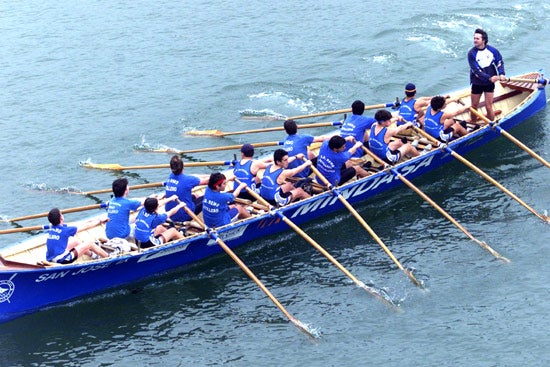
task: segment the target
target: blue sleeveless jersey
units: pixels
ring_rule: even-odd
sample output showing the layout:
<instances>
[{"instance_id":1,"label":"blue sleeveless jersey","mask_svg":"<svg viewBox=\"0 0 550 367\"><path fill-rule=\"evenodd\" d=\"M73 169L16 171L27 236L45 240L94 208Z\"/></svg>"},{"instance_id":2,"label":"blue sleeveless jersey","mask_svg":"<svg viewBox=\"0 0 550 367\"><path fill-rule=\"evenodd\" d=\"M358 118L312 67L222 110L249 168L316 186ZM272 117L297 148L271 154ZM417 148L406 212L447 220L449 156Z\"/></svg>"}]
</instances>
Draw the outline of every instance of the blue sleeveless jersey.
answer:
<instances>
[{"instance_id":1,"label":"blue sleeveless jersey","mask_svg":"<svg viewBox=\"0 0 550 367\"><path fill-rule=\"evenodd\" d=\"M250 160L245 163L241 165L241 161L239 161L235 164L233 173L238 180L244 183L249 187L252 187L252 183L254 182L254 177L252 173L251 172L251 167L253 162L254 161Z\"/></svg>"},{"instance_id":2,"label":"blue sleeveless jersey","mask_svg":"<svg viewBox=\"0 0 550 367\"><path fill-rule=\"evenodd\" d=\"M379 158L385 159L388 146L385 142L384 139L387 129L385 126L378 134L375 133L375 129L376 123L371 126L369 141L369 145L372 152L376 154Z\"/></svg>"},{"instance_id":3,"label":"blue sleeveless jersey","mask_svg":"<svg viewBox=\"0 0 550 367\"><path fill-rule=\"evenodd\" d=\"M264 198L270 200L274 200L276 194L280 186L277 182L278 178L284 169L280 168L270 173L270 170L273 165L272 164L265 168L264 174L262 178L260 190L260 195Z\"/></svg>"},{"instance_id":4,"label":"blue sleeveless jersey","mask_svg":"<svg viewBox=\"0 0 550 367\"><path fill-rule=\"evenodd\" d=\"M414 98L408 101L402 101L398 112L400 116L402 116L405 121L404 122L400 121L397 121L397 126L403 125L407 122L414 122L416 119L417 113L414 108L414 105L416 101Z\"/></svg>"},{"instance_id":5,"label":"blue sleeveless jersey","mask_svg":"<svg viewBox=\"0 0 550 367\"><path fill-rule=\"evenodd\" d=\"M424 127L426 132L435 138L439 138L440 132L444 130L444 126L441 122L441 118L443 114L443 111L440 111L434 115L432 115L432 111L431 106L429 106L424 117Z\"/></svg>"}]
</instances>

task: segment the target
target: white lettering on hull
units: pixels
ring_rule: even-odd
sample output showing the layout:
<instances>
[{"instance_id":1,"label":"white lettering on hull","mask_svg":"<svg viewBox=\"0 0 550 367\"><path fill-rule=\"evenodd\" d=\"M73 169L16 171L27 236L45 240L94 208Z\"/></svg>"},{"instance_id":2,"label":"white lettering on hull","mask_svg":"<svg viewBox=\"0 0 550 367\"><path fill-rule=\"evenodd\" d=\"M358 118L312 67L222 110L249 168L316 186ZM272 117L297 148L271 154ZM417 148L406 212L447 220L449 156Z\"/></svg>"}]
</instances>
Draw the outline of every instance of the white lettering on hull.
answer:
<instances>
[{"instance_id":1,"label":"white lettering on hull","mask_svg":"<svg viewBox=\"0 0 550 367\"><path fill-rule=\"evenodd\" d=\"M358 196L363 195L370 191L376 190L381 184L389 184L394 180L399 180L395 175L382 174L372 180L369 180L349 189L345 189L340 191L342 195L346 200ZM334 205L338 198L334 196L330 196L322 199L317 200L311 203L305 204L299 208L292 214L292 218L299 216L330 206ZM404 176L415 172L422 167L429 167L434 157L434 154L414 164L408 165L403 167L400 173Z\"/></svg>"}]
</instances>

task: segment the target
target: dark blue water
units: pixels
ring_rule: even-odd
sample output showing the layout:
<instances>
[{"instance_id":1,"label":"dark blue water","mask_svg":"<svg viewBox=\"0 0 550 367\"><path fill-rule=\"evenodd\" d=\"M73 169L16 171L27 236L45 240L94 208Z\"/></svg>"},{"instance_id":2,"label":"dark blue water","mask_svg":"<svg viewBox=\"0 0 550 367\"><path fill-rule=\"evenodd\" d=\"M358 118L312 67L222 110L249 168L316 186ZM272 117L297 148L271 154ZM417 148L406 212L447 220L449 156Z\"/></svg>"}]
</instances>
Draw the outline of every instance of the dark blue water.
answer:
<instances>
[{"instance_id":1,"label":"dark blue water","mask_svg":"<svg viewBox=\"0 0 550 367\"><path fill-rule=\"evenodd\" d=\"M276 126L281 122L243 120L242 114L280 114L289 116L345 108L358 97L368 105L394 101L407 82L414 82L422 95L445 93L468 86L467 50L472 46L473 30L480 26L489 31L489 41L502 51L508 75L549 68L549 6L507 0L488 5L441 1L385 3L329 2L154 2L5 2L0 5L0 144L2 155L0 162L0 216L7 218L43 212L54 206L65 208L94 204L94 199L66 193L108 188L114 178L125 174L133 184L162 181L169 173L161 169L119 173L88 170L77 165L81 161L135 165L167 163L170 156L135 151L134 145L167 146L181 149L280 140L280 132L218 138L184 137L183 132L194 129L244 130ZM140 284L57 307L0 325L0 366L257 365L272 366L401 365L438 366L546 366L550 360L549 280L549 226L457 161L414 182L474 235L513 261L503 265L449 223L406 186L358 206L358 210L398 259L426 284L427 291L417 289L345 210L302 227L361 281L381 287L401 303L402 312L394 312L356 286L295 233L290 232L260 240L237 252L292 315L321 335L316 344L299 332L229 258L221 256ZM541 213L550 208L550 171L505 139L499 139L467 157ZM550 112L545 110L512 132L519 139L550 160ZM217 160L232 158L232 151L195 154L192 159ZM27 234L2 235L2 248L27 238ZM78 213L67 218L75 221L92 213ZM21 225L45 224L39 219ZM133 196L151 193L142 189Z\"/></svg>"}]
</instances>

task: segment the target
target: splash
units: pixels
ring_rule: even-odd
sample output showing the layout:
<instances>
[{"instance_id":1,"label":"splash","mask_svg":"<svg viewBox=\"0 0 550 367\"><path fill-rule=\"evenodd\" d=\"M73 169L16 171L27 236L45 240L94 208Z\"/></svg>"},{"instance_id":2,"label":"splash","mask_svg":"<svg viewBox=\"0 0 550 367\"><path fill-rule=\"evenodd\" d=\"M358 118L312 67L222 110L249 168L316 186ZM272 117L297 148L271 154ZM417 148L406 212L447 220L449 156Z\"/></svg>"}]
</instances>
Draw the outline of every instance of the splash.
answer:
<instances>
[{"instance_id":1,"label":"splash","mask_svg":"<svg viewBox=\"0 0 550 367\"><path fill-rule=\"evenodd\" d=\"M255 110L251 109L247 109L242 111L239 111L241 118L246 119L254 119L277 120L283 120L287 117L274 111L269 109Z\"/></svg>"},{"instance_id":2,"label":"splash","mask_svg":"<svg viewBox=\"0 0 550 367\"><path fill-rule=\"evenodd\" d=\"M30 190L35 191L45 192L52 193L58 193L63 194L67 193L72 194L77 193L79 194L83 192L79 189L75 187L70 186L64 187L51 187L44 183L31 183L24 186Z\"/></svg>"},{"instance_id":3,"label":"splash","mask_svg":"<svg viewBox=\"0 0 550 367\"><path fill-rule=\"evenodd\" d=\"M142 135L142 141L138 144L134 144L132 148L136 151L144 152L163 153L178 153L180 149L170 147L162 144L151 144L145 141L144 137Z\"/></svg>"},{"instance_id":4,"label":"splash","mask_svg":"<svg viewBox=\"0 0 550 367\"><path fill-rule=\"evenodd\" d=\"M301 321L296 319L291 319L292 323L314 341L317 341L321 336L322 335L320 329L319 329L315 327L311 324L307 324Z\"/></svg>"}]
</instances>

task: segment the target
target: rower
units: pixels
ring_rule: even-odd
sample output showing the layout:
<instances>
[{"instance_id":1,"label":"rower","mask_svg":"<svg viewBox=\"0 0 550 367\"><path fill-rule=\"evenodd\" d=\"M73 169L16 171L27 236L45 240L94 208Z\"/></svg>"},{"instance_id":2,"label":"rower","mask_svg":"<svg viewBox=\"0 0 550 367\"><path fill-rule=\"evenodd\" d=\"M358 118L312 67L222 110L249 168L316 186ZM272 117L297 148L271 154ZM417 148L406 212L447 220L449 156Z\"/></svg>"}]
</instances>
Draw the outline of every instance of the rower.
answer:
<instances>
[{"instance_id":1,"label":"rower","mask_svg":"<svg viewBox=\"0 0 550 367\"><path fill-rule=\"evenodd\" d=\"M421 97L415 98L416 94L416 86L412 83L408 83L405 87L405 98L402 100L396 115L397 118L396 125L399 126L403 125L408 122L412 122L417 127L423 128L424 113L426 108L430 103L431 97Z\"/></svg>"},{"instance_id":2,"label":"rower","mask_svg":"<svg viewBox=\"0 0 550 367\"><path fill-rule=\"evenodd\" d=\"M375 118L377 122L373 124L370 130L370 136L369 140L371 150L380 158L391 164L397 163L402 156L409 157L409 158L418 156L420 154L416 149L406 138L391 140L391 138L399 134L413 126L413 122L407 122L406 124L393 128L389 126L392 124L392 114L386 110L380 110L375 113ZM427 148L428 152L431 148L430 144Z\"/></svg>"},{"instance_id":3,"label":"rower","mask_svg":"<svg viewBox=\"0 0 550 367\"><path fill-rule=\"evenodd\" d=\"M334 135L327 141L322 144L319 152L317 168L323 176L327 178L332 185L341 185L355 177L361 178L370 175L365 169L359 166L354 166L350 160L355 152L363 146L362 141L355 141L355 137L351 135L345 138L338 135ZM355 143L352 147L346 150L346 142ZM324 182L317 176L317 182L324 185Z\"/></svg>"},{"instance_id":4,"label":"rower","mask_svg":"<svg viewBox=\"0 0 550 367\"><path fill-rule=\"evenodd\" d=\"M308 147L313 143L320 143L330 138L327 136L317 136L317 137L307 134L297 134L298 127L294 120L286 120L283 125L286 132L288 134L284 141L283 148L288 154L290 159L291 158L301 154L315 164L316 158L312 151L308 151ZM296 177L305 178L310 175L310 169L306 168L296 174ZM290 161L288 168L295 168L302 164L302 160L297 159Z\"/></svg>"},{"instance_id":5,"label":"rower","mask_svg":"<svg viewBox=\"0 0 550 367\"><path fill-rule=\"evenodd\" d=\"M203 203L203 213L204 223L209 227L220 227L238 219L242 219L251 217L251 215L243 206L233 203L241 191L246 187L246 183L242 183L232 192L225 192L226 188L227 178L223 173L215 172L210 175L209 181L205 193Z\"/></svg>"},{"instance_id":6,"label":"rower","mask_svg":"<svg viewBox=\"0 0 550 367\"><path fill-rule=\"evenodd\" d=\"M350 136L354 137L354 141L346 140L346 145L345 149L347 150L351 149L355 142L359 142L363 143L368 140L368 130L375 121L375 119L371 117L363 116L365 105L361 100L355 100L351 106L353 114L346 118L340 130L340 134L344 139ZM362 149L357 149L351 156L357 158L363 157L364 153Z\"/></svg>"},{"instance_id":7,"label":"rower","mask_svg":"<svg viewBox=\"0 0 550 367\"><path fill-rule=\"evenodd\" d=\"M164 181L165 191L165 195L167 198L177 194L178 200L185 202L188 207L196 214L200 213L202 209L202 201L204 197L192 194L192 189L200 185L206 185L208 182L208 176L204 175L199 176L184 174L184 163L179 155L173 155L170 161L170 165L171 173L165 183ZM182 208L171 217L172 222L182 222L191 220L190 217ZM174 201L170 201L166 203L166 211L170 210L178 204Z\"/></svg>"},{"instance_id":8,"label":"rower","mask_svg":"<svg viewBox=\"0 0 550 367\"><path fill-rule=\"evenodd\" d=\"M302 161L306 157L301 153L295 156L289 157L288 153L283 149L278 149L274 152L273 159L273 164L270 164L265 170L262 178L260 190L260 195L272 205L283 206L289 203L297 200L309 198L311 195L309 194L300 187L295 187L292 182L287 182L287 178L295 176L302 171L312 165L311 161L307 160L294 168L288 168L290 163L296 160Z\"/></svg>"},{"instance_id":9,"label":"rower","mask_svg":"<svg viewBox=\"0 0 550 367\"><path fill-rule=\"evenodd\" d=\"M446 102L445 96L433 96L430 102L430 105L427 109L424 119L425 131L433 137L444 143L446 143L454 139L458 138L467 134L467 121L455 121L454 117L468 110L469 106L464 106L453 111L445 111L444 109Z\"/></svg>"},{"instance_id":10,"label":"rower","mask_svg":"<svg viewBox=\"0 0 550 367\"><path fill-rule=\"evenodd\" d=\"M249 187L256 192L259 192L259 189L261 182L257 175L260 170L265 169L272 160L270 157L262 160L257 160L253 159L254 153L254 147L250 144L244 144L241 148L241 159L235 163L233 173L238 180L245 183ZM256 199L245 190L242 190L237 197L244 199L253 201Z\"/></svg>"},{"instance_id":11,"label":"rower","mask_svg":"<svg viewBox=\"0 0 550 367\"><path fill-rule=\"evenodd\" d=\"M159 201L156 197L149 197L144 201L144 205L137 216L135 224L135 239L141 249L151 247L165 243L175 239L182 239L184 236L175 227L167 228L163 226L165 222L186 204L180 201L176 206L164 213L158 213L159 206L163 206L170 201L179 201L178 197L175 194L170 197Z\"/></svg>"}]
</instances>

